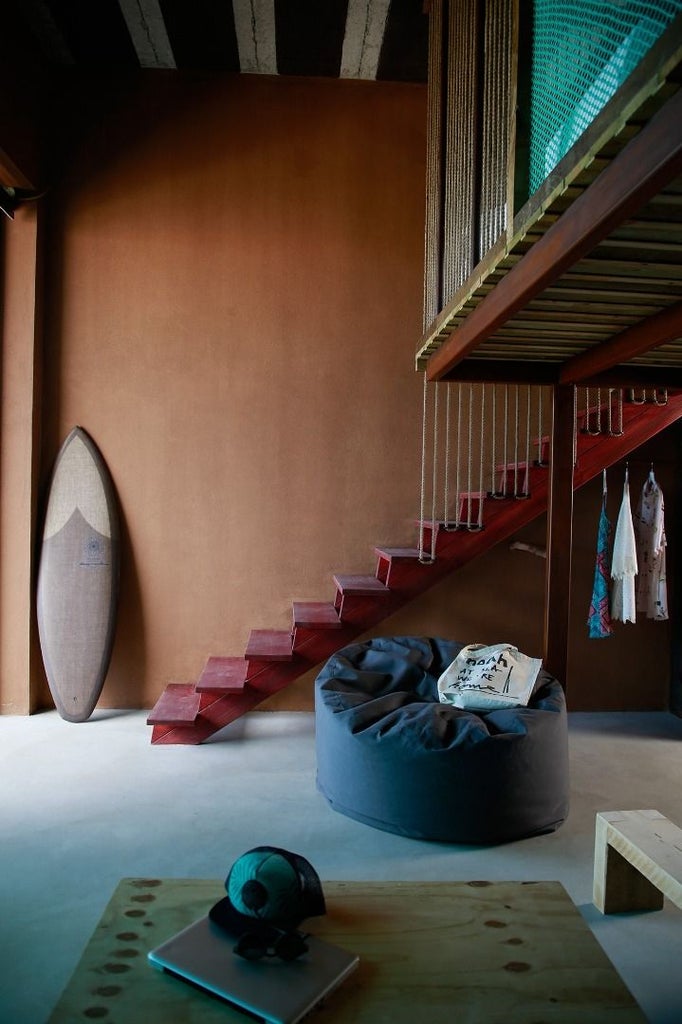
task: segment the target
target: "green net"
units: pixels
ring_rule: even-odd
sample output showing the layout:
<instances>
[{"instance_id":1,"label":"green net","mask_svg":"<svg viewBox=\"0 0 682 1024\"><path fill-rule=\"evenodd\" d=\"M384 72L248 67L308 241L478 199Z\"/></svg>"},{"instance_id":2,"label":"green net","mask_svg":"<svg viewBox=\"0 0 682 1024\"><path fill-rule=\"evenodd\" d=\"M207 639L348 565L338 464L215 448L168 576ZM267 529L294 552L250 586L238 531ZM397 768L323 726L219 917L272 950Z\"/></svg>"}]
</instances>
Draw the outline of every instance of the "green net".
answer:
<instances>
[{"instance_id":1,"label":"green net","mask_svg":"<svg viewBox=\"0 0 682 1024\"><path fill-rule=\"evenodd\" d=\"M648 2L625 0L535 0L531 98L530 193L534 192L583 132L682 8L682 0L655 0Z\"/></svg>"}]
</instances>

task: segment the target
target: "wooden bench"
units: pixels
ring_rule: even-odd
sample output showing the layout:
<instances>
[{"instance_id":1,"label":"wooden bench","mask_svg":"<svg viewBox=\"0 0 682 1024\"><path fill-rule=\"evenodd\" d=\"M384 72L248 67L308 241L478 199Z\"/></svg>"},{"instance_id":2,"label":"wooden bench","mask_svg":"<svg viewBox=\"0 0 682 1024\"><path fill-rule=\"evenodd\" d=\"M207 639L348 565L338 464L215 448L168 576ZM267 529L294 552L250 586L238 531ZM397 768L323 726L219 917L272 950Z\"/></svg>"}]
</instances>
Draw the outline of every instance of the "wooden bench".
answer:
<instances>
[{"instance_id":1,"label":"wooden bench","mask_svg":"<svg viewBox=\"0 0 682 1024\"><path fill-rule=\"evenodd\" d=\"M665 896L682 910L682 830L656 810L632 810L601 812L596 815L593 903L603 913L662 909Z\"/></svg>"}]
</instances>

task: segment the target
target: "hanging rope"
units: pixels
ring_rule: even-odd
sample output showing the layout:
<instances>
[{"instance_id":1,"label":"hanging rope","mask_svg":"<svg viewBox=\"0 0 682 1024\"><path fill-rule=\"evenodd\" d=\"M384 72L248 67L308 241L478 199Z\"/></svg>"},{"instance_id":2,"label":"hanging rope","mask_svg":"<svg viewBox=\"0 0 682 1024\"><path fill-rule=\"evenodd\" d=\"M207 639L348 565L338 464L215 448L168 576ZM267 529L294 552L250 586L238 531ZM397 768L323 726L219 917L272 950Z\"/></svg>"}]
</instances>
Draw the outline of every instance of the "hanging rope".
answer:
<instances>
[{"instance_id":1,"label":"hanging rope","mask_svg":"<svg viewBox=\"0 0 682 1024\"><path fill-rule=\"evenodd\" d=\"M515 392L514 396L515 400L514 419L514 449L513 472L513 477L514 485L513 490L514 498L518 498L519 494L518 481L519 457L519 421L520 417L519 410L519 386L515 384ZM505 473L507 468L505 465Z\"/></svg>"},{"instance_id":2,"label":"hanging rope","mask_svg":"<svg viewBox=\"0 0 682 1024\"><path fill-rule=\"evenodd\" d=\"M641 389L641 397L637 399L635 389L631 388L629 391L629 400L631 404L641 405L646 403L646 392L645 388Z\"/></svg>"},{"instance_id":3,"label":"hanging rope","mask_svg":"<svg viewBox=\"0 0 682 1024\"><path fill-rule=\"evenodd\" d=\"M526 395L526 440L525 463L525 473L522 497L528 499L530 492L529 482L530 464L530 450L531 418L531 388L528 384Z\"/></svg>"},{"instance_id":4,"label":"hanging rope","mask_svg":"<svg viewBox=\"0 0 682 1024\"><path fill-rule=\"evenodd\" d=\"M435 559L437 533L436 524L437 477L438 467L438 409L439 389L438 384L434 384L433 388L434 392L433 445L432 472L432 494L431 517L431 547L430 556L432 563Z\"/></svg>"},{"instance_id":5,"label":"hanging rope","mask_svg":"<svg viewBox=\"0 0 682 1024\"><path fill-rule=\"evenodd\" d=\"M508 460L508 407L509 403L508 396L508 385L504 384L503 403L503 467L501 481L501 486L496 493L496 497L501 498L506 498L507 494L507 481L506 468Z\"/></svg>"},{"instance_id":6,"label":"hanging rope","mask_svg":"<svg viewBox=\"0 0 682 1024\"><path fill-rule=\"evenodd\" d=\"M617 403L618 413L618 434L621 435L624 433L623 418L623 390L619 388L618 393Z\"/></svg>"},{"instance_id":7,"label":"hanging rope","mask_svg":"<svg viewBox=\"0 0 682 1024\"><path fill-rule=\"evenodd\" d=\"M609 436L619 436L623 434L623 394L622 389L609 388L608 391L608 416L607 431ZM613 423L613 395L615 391L616 397L617 425L614 430Z\"/></svg>"},{"instance_id":8,"label":"hanging rope","mask_svg":"<svg viewBox=\"0 0 682 1024\"><path fill-rule=\"evenodd\" d=\"M477 529L483 530L483 518L484 496L483 484L484 462L485 413L485 385L481 385L481 392L480 420L479 457L479 483L478 492L479 496L478 503L478 520Z\"/></svg>"},{"instance_id":9,"label":"hanging rope","mask_svg":"<svg viewBox=\"0 0 682 1024\"><path fill-rule=\"evenodd\" d=\"M469 384L468 418L467 479L467 529L471 529L472 501L472 444L473 422L473 384Z\"/></svg>"},{"instance_id":10,"label":"hanging rope","mask_svg":"<svg viewBox=\"0 0 682 1024\"><path fill-rule=\"evenodd\" d=\"M595 428L592 430L591 423L590 388L586 386L585 390L586 402L586 411L584 432L592 436L596 436L602 433L601 389L597 388L597 393L595 413Z\"/></svg>"},{"instance_id":11,"label":"hanging rope","mask_svg":"<svg viewBox=\"0 0 682 1024\"><path fill-rule=\"evenodd\" d=\"M426 374L424 371L423 381L422 426L421 478L420 487L420 513L419 536L419 561L424 564L430 564L434 559L434 545L435 523L431 524L432 539L431 548L431 554L428 558L425 553L424 539L425 529L425 513L426 473L426 463L428 407L428 384Z\"/></svg>"},{"instance_id":12,"label":"hanging rope","mask_svg":"<svg viewBox=\"0 0 682 1024\"><path fill-rule=\"evenodd\" d=\"M538 417L537 456L536 465L543 468L546 464L543 458L544 451L543 428L543 387L538 387Z\"/></svg>"},{"instance_id":13,"label":"hanging rope","mask_svg":"<svg viewBox=\"0 0 682 1024\"><path fill-rule=\"evenodd\" d=\"M443 515L444 527L446 530L450 530L449 505L449 485L450 463L450 419L451 393L452 385L448 383L446 387L445 437L445 459L444 482L444 511Z\"/></svg>"},{"instance_id":14,"label":"hanging rope","mask_svg":"<svg viewBox=\"0 0 682 1024\"><path fill-rule=\"evenodd\" d=\"M496 481L495 477L496 455L496 386L493 382L491 399L492 403L491 445L491 481L490 496L494 497L496 493Z\"/></svg>"},{"instance_id":15,"label":"hanging rope","mask_svg":"<svg viewBox=\"0 0 682 1024\"><path fill-rule=\"evenodd\" d=\"M573 421L574 425L573 436L573 462L574 466L577 465L577 419L578 397L578 388L574 384L573 391Z\"/></svg>"},{"instance_id":16,"label":"hanging rope","mask_svg":"<svg viewBox=\"0 0 682 1024\"><path fill-rule=\"evenodd\" d=\"M457 418L457 455L456 478L456 498L455 527L459 528L461 524L461 511L460 507L461 501L461 435L462 407L462 385L458 383L457 388L458 395Z\"/></svg>"},{"instance_id":17,"label":"hanging rope","mask_svg":"<svg viewBox=\"0 0 682 1024\"><path fill-rule=\"evenodd\" d=\"M653 403L660 406L668 405L668 393L667 388L661 389L655 388L653 391ZM658 396L658 391L662 389L662 399L663 400L659 401Z\"/></svg>"}]
</instances>

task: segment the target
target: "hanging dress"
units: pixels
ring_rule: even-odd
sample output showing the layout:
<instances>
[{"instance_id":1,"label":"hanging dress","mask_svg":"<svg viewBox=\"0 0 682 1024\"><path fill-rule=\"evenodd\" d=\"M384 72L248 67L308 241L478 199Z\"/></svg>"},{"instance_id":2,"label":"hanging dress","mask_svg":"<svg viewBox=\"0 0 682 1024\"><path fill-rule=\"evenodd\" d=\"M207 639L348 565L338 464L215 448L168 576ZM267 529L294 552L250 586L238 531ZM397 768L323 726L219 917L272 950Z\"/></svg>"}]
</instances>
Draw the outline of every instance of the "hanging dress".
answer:
<instances>
[{"instance_id":1,"label":"hanging dress","mask_svg":"<svg viewBox=\"0 0 682 1024\"><path fill-rule=\"evenodd\" d=\"M597 539L597 550L594 574L593 589L587 622L589 638L603 638L611 636L613 632L609 610L610 539L611 541L612 526L606 514L606 500L607 496L606 471L603 470L603 492Z\"/></svg>"},{"instance_id":2,"label":"hanging dress","mask_svg":"<svg viewBox=\"0 0 682 1024\"><path fill-rule=\"evenodd\" d=\"M626 469L622 501L616 526L611 567L612 586L611 601L611 619L625 622L636 622L635 578L638 570L635 536L630 502L628 469Z\"/></svg>"},{"instance_id":3,"label":"hanging dress","mask_svg":"<svg viewBox=\"0 0 682 1024\"><path fill-rule=\"evenodd\" d=\"M638 507L635 514L635 529L639 570L637 582L637 611L643 612L648 619L668 620L666 572L666 542L664 520L664 502L663 493L656 480L652 468L642 490Z\"/></svg>"}]
</instances>

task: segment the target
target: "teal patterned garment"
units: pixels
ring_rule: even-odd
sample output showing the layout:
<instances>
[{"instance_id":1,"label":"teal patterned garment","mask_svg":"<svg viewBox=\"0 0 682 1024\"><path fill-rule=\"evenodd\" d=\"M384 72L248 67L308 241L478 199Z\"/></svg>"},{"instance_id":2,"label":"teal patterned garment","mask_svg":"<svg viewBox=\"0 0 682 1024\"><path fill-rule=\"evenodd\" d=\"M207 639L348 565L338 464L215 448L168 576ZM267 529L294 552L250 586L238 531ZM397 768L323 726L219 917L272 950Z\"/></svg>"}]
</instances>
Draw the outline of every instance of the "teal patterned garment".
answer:
<instances>
[{"instance_id":1,"label":"teal patterned garment","mask_svg":"<svg viewBox=\"0 0 682 1024\"><path fill-rule=\"evenodd\" d=\"M588 618L589 638L603 638L611 636L613 632L609 609L610 548L612 527L606 513L606 489L604 485L604 491L598 529L597 546L597 552L594 575L593 590Z\"/></svg>"}]
</instances>

